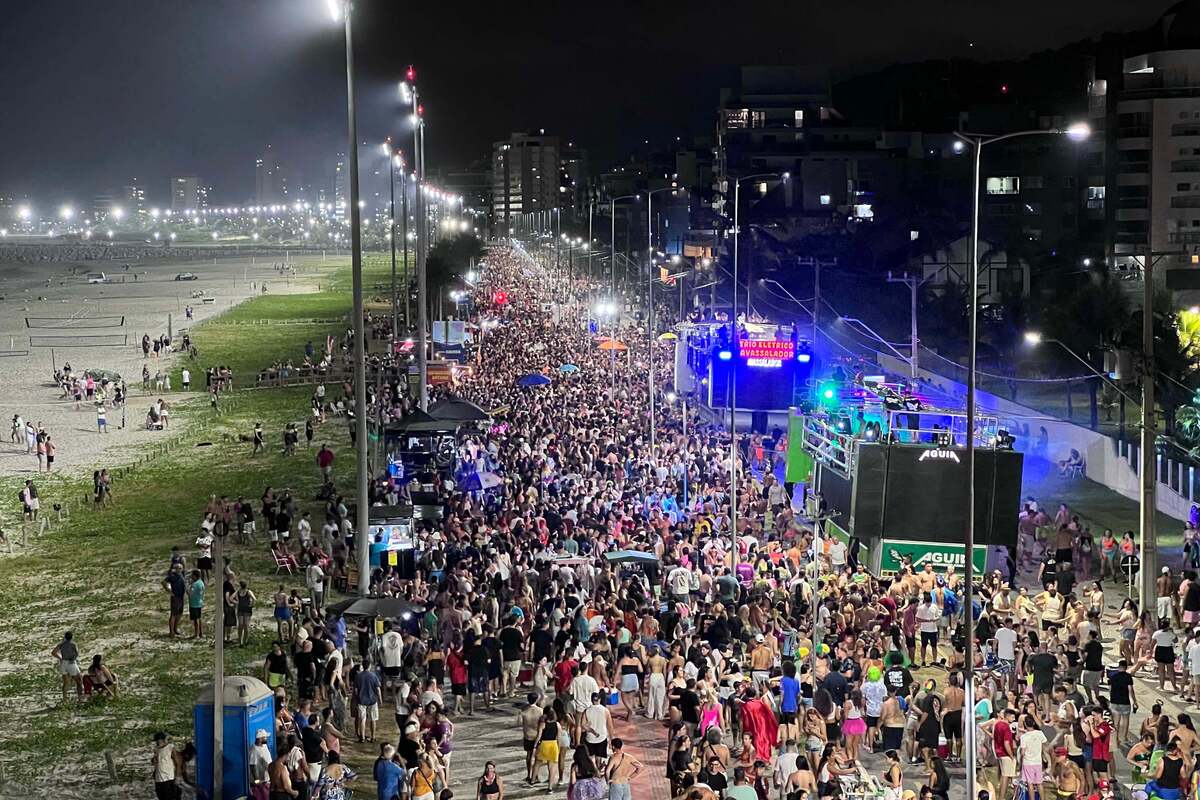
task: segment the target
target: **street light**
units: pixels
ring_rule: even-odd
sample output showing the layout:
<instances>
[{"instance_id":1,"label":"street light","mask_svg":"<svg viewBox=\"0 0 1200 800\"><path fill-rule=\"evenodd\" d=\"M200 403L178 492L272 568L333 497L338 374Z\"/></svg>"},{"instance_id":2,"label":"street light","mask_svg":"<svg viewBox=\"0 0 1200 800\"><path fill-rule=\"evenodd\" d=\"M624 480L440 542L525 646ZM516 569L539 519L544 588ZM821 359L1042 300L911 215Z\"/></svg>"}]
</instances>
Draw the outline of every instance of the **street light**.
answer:
<instances>
[{"instance_id":1,"label":"street light","mask_svg":"<svg viewBox=\"0 0 1200 800\"><path fill-rule=\"evenodd\" d=\"M1042 333L1037 331L1026 331L1023 336L1025 343L1033 348L1044 343L1055 343L1082 364L1093 374L1111 387L1128 401L1137 404L1138 401L1126 392L1107 375L1097 369L1089 362L1073 350L1065 343L1055 338L1044 337Z\"/></svg>"},{"instance_id":2,"label":"street light","mask_svg":"<svg viewBox=\"0 0 1200 800\"><path fill-rule=\"evenodd\" d=\"M365 358L361 225L361 204L359 194L358 149L355 102L352 22L353 18L350 0L327 0L333 21L342 21L344 25L348 139L349 201L351 245L353 306L355 417L355 426L357 502L355 532L358 568L358 589L360 596L367 596L370 571L368 546L369 516L366 409Z\"/></svg>"},{"instance_id":3,"label":"street light","mask_svg":"<svg viewBox=\"0 0 1200 800\"><path fill-rule=\"evenodd\" d=\"M730 489L731 507L730 511L731 529L731 574L736 579L736 570L739 556L738 549L737 518L738 487L737 472L738 463L737 454L736 383L736 370L731 368L729 381L731 421L730 432ZM734 178L734 216L733 279L731 297L731 345L735 352L738 348L737 296L738 290L739 241L740 229L739 219L740 199L740 187L743 181L759 178L775 178L786 182L790 173L758 173ZM747 309L749 308L750 290L748 285Z\"/></svg>"},{"instance_id":4,"label":"street light","mask_svg":"<svg viewBox=\"0 0 1200 800\"><path fill-rule=\"evenodd\" d=\"M398 306L396 248L395 169L399 165L402 182L405 173L402 157L398 150L393 150L389 136L382 146L383 151L388 160L389 176L389 213L390 217L389 240L391 263L392 344L398 336ZM407 274L407 244L405 240L405 268ZM406 209L406 193L402 188L402 200Z\"/></svg>"},{"instance_id":5,"label":"street light","mask_svg":"<svg viewBox=\"0 0 1200 800\"><path fill-rule=\"evenodd\" d=\"M401 100L412 107L414 186L423 188L414 192L417 238L415 247L417 275L417 355L419 378L419 406L422 411L428 408L427 328L428 324L427 278L426 263L429 237L426 200L427 189L424 185L425 173L424 140L424 111L415 81L415 68L410 65L400 86Z\"/></svg>"},{"instance_id":6,"label":"street light","mask_svg":"<svg viewBox=\"0 0 1200 800\"><path fill-rule=\"evenodd\" d=\"M676 195L679 190L676 183L647 192L647 259L648 267L647 326L649 367L648 372L649 401L650 451L651 459L657 463L655 453L656 435L654 350L655 339L653 297L653 289L655 278L655 265L653 259L653 240L652 207L654 194L665 191L669 191Z\"/></svg>"},{"instance_id":7,"label":"street light","mask_svg":"<svg viewBox=\"0 0 1200 800\"><path fill-rule=\"evenodd\" d=\"M982 150L989 144L1020 137L1039 135L1065 135L1078 142L1090 135L1089 126L1079 122L1065 129L1033 129L992 136L959 132L954 133L963 146L973 146L972 218L969 262L969 351L966 399L967 522L964 575L964 640L968 649L964 667L964 681L965 707L974 708L974 634L973 599L975 524L975 437L977 362L977 340L979 245L979 226ZM974 725L966 725L963 751L974 755L976 738ZM975 798L977 777L974 770L969 768L966 772L966 797ZM1144 454L1153 469L1153 438L1148 446L1143 439ZM1153 568L1151 562L1143 564L1143 575ZM1143 532L1146 524L1143 512ZM1143 425L1143 438L1147 434Z\"/></svg>"},{"instance_id":8,"label":"street light","mask_svg":"<svg viewBox=\"0 0 1200 800\"><path fill-rule=\"evenodd\" d=\"M615 217L615 207L618 200L635 199L640 197L639 193L610 197L610 244L611 248L610 261L610 291L613 298L617 298L616 279ZM612 383L611 396L612 401L615 402L616 372L616 352L615 348L610 351L610 363ZM612 336L614 343L617 337L620 315L619 310L615 310L613 315Z\"/></svg>"}]
</instances>

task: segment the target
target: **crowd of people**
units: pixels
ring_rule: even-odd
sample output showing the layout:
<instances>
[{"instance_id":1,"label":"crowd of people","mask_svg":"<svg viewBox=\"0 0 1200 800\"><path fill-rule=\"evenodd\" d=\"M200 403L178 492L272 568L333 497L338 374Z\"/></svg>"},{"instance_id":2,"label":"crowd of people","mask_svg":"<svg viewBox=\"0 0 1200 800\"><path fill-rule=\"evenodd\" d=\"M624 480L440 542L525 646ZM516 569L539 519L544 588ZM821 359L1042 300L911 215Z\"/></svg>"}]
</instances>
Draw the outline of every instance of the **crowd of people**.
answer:
<instances>
[{"instance_id":1,"label":"crowd of people","mask_svg":"<svg viewBox=\"0 0 1200 800\"><path fill-rule=\"evenodd\" d=\"M482 800L503 800L514 765L488 761L479 777L455 771L455 722L512 708L526 753L517 781L550 792L565 787L571 800L629 800L648 772L662 769L672 796L689 800L822 800L876 795L892 800L946 800L961 780L964 761L976 765L979 787L992 798L1112 796L1117 781L1148 783L1154 797L1177 800L1190 785L1199 738L1187 713L1170 716L1160 706L1135 727L1141 669L1154 665L1156 679L1200 702L1200 628L1178 650L1177 630L1200 622L1200 580L1164 573L1158 605L1142 613L1131 600L1114 616L1105 605L1102 587L1071 583L1084 562L1100 561L1068 510L1057 526L1026 501L1035 541L1046 543L1045 527L1076 569L1047 568L1039 550L1041 588L1016 586L1013 572L985 574L976 601L975 685L966 692L962 581L956 570L907 563L886 579L870 574L843 540L814 532L792 487L777 480L766 457L781 435L746 437L736 465L731 463L728 431L673 402L667 381L649 386L649 358L666 365L672 348L632 331L614 331L631 350L617 359L573 323L597 287L550 272L516 245L491 247L476 294L474 325L493 320L480 361L454 394L494 412L492 421L460 434L456 470L374 480L372 502L393 505L420 489L436 491L441 513L414 522L412 561L372 558L371 592L407 609L385 621L327 611L327 598L354 582L354 528L346 505L329 483L320 528L287 492L266 491L258 502L213 497L206 511L193 572L174 558L164 586L172 595L170 630L176 636L185 605L201 637L205 582L222 580L222 617L231 642L243 642L259 600L226 565L212 564L212 535L221 525L253 540L257 519L275 554L303 577L304 590L283 584L267 601L278 639L262 661L262 678L275 693L275 746L251 753L254 798L343 798L360 770L342 763L347 738L380 746L372 772L380 800L445 798L453 785ZM416 405L393 380L371 391L372 413L403 420ZM160 741L155 766L175 776L173 751ZM1122 640L1116 668L1101 643L1112 631ZM333 452L322 446L314 461L328 479ZM651 447L649 400L656 391L658 427ZM471 490L470 475L487 473L500 480ZM550 378L544 386L521 386L530 373ZM543 304L552 296L569 308L559 315ZM1133 768L1121 775L1118 751ZM1190 679L1179 682L1177 655Z\"/></svg>"}]
</instances>

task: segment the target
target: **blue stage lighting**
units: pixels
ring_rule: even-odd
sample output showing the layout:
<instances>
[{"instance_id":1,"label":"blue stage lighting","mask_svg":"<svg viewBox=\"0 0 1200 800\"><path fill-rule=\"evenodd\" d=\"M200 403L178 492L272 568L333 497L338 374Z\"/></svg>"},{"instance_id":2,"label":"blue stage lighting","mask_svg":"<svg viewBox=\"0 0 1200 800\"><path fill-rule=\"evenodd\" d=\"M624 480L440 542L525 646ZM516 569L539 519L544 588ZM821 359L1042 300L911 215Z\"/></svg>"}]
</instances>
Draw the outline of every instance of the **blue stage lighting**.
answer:
<instances>
[{"instance_id":1,"label":"blue stage lighting","mask_svg":"<svg viewBox=\"0 0 1200 800\"><path fill-rule=\"evenodd\" d=\"M718 351L718 356L719 360L726 361L731 360L732 356L732 351L725 349Z\"/></svg>"}]
</instances>

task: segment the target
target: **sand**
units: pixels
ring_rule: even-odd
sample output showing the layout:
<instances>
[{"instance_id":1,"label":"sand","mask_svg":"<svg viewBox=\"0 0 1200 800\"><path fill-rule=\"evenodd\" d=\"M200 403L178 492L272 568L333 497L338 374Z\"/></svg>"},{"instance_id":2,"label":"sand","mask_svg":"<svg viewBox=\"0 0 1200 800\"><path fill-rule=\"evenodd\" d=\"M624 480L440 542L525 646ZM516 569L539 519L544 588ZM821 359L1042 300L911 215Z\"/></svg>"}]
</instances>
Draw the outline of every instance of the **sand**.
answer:
<instances>
[{"instance_id":1,"label":"sand","mask_svg":"<svg viewBox=\"0 0 1200 800\"><path fill-rule=\"evenodd\" d=\"M311 291L316 282L304 276L322 262L320 255L291 260L301 274L286 280L272 267L285 259L262 255L187 261L137 261L126 272L121 263L101 262L0 264L0 368L4 375L0 409L0 476L33 475L39 469L36 455L25 453L25 443L9 441L13 414L46 427L57 447L55 470L70 475L89 474L94 469L118 463L140 445L163 438L162 432L144 430L145 413L156 393L144 394L141 388L142 363L149 363L151 374L170 365L176 356L144 361L140 345L143 333L155 338L171 329L174 343L179 344L182 331L259 293L264 280L272 294ZM58 399L61 391L53 382L54 369L68 360L77 375L90 368L118 371L129 385L130 393L125 428L121 429L121 410L108 408L108 435L98 433L95 406L84 402L77 411L72 400ZM127 346L63 346L82 342L117 341L113 336L127 336ZM85 273L103 270L112 283L89 284ZM205 392L204 374L192 375L192 396ZM189 398L173 383L174 392L163 396L169 405ZM196 281L174 281L181 271L197 274ZM124 317L124 327L95 327L116 322L112 317ZM210 304L191 297L194 291L214 299ZM55 327L27 328L26 317L39 318L34 325ZM71 339L36 339L31 347L30 337L78 337ZM193 320L184 318L187 305L193 307ZM171 419L172 429L184 422ZM102 335L103 341L83 338Z\"/></svg>"}]
</instances>

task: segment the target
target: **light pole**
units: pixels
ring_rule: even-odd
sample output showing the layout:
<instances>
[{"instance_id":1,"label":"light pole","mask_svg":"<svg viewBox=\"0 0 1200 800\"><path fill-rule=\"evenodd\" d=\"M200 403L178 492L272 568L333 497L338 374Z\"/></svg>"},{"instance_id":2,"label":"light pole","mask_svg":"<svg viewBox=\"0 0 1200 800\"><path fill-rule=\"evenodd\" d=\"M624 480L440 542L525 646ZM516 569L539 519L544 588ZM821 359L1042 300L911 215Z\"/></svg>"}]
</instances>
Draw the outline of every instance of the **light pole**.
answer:
<instances>
[{"instance_id":1,"label":"light pole","mask_svg":"<svg viewBox=\"0 0 1200 800\"><path fill-rule=\"evenodd\" d=\"M677 185L673 181L671 186L647 191L647 267L648 271L647 294L648 376L649 411L649 427L650 457L657 463L656 455L655 404L654 341L655 343L653 295L654 276L652 207L654 194L665 191L678 192Z\"/></svg>"},{"instance_id":2,"label":"light pole","mask_svg":"<svg viewBox=\"0 0 1200 800\"><path fill-rule=\"evenodd\" d=\"M981 160L983 148L988 144L1020 137L1038 135L1067 135L1077 141L1086 138L1090 132L1086 124L1076 124L1067 129L1034 129L993 136L964 133L955 133L963 146L973 146L972 217L969 262L969 353L966 398L966 448L968 496L964 575L964 640L967 650L964 668L964 708L974 708L974 633L973 598L975 523L975 440L977 352L978 274L979 225ZM973 761L975 753L975 727L969 724L965 726L964 751ZM966 773L966 797L975 798L977 779L973 763L968 763ZM955 150L963 148L956 143Z\"/></svg>"},{"instance_id":3,"label":"light pole","mask_svg":"<svg viewBox=\"0 0 1200 800\"><path fill-rule=\"evenodd\" d=\"M420 103L418 90L415 81L415 70L411 65L406 72L406 81L401 83L401 99L407 99L413 110L415 187L414 198L416 207L417 239L415 247L417 264L417 350L419 390L418 395L419 408L424 411L428 406L428 344L427 340L428 318L427 276L428 234L424 179L425 175L423 107Z\"/></svg>"},{"instance_id":4,"label":"light pole","mask_svg":"<svg viewBox=\"0 0 1200 800\"><path fill-rule=\"evenodd\" d=\"M617 300L615 230L615 206L618 201L639 198L639 193L610 197L610 281L611 285L610 290L614 307L612 331L612 337L614 344L617 339L621 314L621 307ZM612 393L612 399L615 403L615 394L616 380L615 376L616 362L616 351L615 346L611 351Z\"/></svg>"},{"instance_id":5,"label":"light pole","mask_svg":"<svg viewBox=\"0 0 1200 800\"><path fill-rule=\"evenodd\" d=\"M790 173L759 173L734 178L734 216L733 225L734 233L732 289L731 294L731 346L733 353L729 377L731 421L730 434L730 469L731 573L737 580L736 570L739 559L737 525L738 477L737 470L738 464L736 414L736 360L739 356L737 310L740 220L740 186L743 181L760 178L775 178L786 182Z\"/></svg>"},{"instance_id":6,"label":"light pole","mask_svg":"<svg viewBox=\"0 0 1200 800\"><path fill-rule=\"evenodd\" d=\"M389 171L389 185L390 201L389 205L390 221L389 237L391 266L392 341L393 348L398 336L398 304L397 281L396 244L395 181L395 167L398 163L403 174L403 162L399 152L393 152L389 138L382 147L388 159Z\"/></svg>"}]
</instances>

